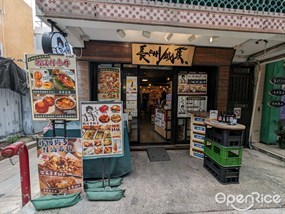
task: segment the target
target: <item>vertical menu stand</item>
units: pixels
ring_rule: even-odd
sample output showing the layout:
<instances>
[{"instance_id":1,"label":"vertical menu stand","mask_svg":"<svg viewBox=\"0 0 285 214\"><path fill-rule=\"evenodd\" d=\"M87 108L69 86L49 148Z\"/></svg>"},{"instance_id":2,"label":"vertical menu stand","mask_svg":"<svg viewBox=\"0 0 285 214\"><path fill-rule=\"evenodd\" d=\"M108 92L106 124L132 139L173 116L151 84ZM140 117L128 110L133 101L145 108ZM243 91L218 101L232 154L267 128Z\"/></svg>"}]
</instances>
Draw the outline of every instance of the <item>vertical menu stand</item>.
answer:
<instances>
[{"instance_id":1,"label":"vertical menu stand","mask_svg":"<svg viewBox=\"0 0 285 214\"><path fill-rule=\"evenodd\" d=\"M104 162L105 164L105 158L102 158L102 187L105 188L105 166ZM106 187L107 187L111 188L110 183L110 158L107 158L108 166L108 176L107 174L108 178L108 185Z\"/></svg>"}]
</instances>

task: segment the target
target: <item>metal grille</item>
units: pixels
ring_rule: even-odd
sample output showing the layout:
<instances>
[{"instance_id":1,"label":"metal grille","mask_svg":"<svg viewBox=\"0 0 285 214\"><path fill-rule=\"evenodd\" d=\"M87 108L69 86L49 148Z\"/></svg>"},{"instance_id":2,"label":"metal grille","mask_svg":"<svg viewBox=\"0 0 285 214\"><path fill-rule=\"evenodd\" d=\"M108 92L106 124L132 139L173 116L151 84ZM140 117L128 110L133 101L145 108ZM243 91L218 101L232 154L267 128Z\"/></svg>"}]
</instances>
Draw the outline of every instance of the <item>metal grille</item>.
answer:
<instances>
[{"instance_id":1,"label":"metal grille","mask_svg":"<svg viewBox=\"0 0 285 214\"><path fill-rule=\"evenodd\" d=\"M265 12L284 13L285 13L285 1L283 0L274 0L276 1L268 0L149 0L147 1L161 2L172 3L181 4L185 4L201 6L213 7L222 8L234 9L243 10L248 10Z\"/></svg>"}]
</instances>

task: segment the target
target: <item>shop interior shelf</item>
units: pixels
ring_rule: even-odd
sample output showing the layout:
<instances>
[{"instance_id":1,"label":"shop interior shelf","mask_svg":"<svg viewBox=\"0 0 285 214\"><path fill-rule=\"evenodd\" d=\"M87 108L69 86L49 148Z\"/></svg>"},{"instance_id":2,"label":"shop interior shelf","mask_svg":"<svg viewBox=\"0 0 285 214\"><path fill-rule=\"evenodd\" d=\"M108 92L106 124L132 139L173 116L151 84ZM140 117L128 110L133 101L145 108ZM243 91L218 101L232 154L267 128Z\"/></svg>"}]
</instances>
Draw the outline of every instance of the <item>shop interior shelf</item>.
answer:
<instances>
[{"instance_id":1,"label":"shop interior shelf","mask_svg":"<svg viewBox=\"0 0 285 214\"><path fill-rule=\"evenodd\" d=\"M204 168L205 168L222 184L238 184L239 182L239 178L240 168L239 166L231 167L224 167L220 165L213 160L207 155L205 153L204 158Z\"/></svg>"},{"instance_id":2,"label":"shop interior shelf","mask_svg":"<svg viewBox=\"0 0 285 214\"><path fill-rule=\"evenodd\" d=\"M242 161L242 147L226 147L222 146L219 144L206 138L205 141L204 148L204 152L214 160L221 165L226 167L227 166L240 166Z\"/></svg>"},{"instance_id":3,"label":"shop interior shelf","mask_svg":"<svg viewBox=\"0 0 285 214\"><path fill-rule=\"evenodd\" d=\"M206 133L206 137L224 146L228 146L226 147L233 146L242 146L242 141L243 131L241 130L232 130L222 129L213 127L211 128L207 128Z\"/></svg>"}]
</instances>

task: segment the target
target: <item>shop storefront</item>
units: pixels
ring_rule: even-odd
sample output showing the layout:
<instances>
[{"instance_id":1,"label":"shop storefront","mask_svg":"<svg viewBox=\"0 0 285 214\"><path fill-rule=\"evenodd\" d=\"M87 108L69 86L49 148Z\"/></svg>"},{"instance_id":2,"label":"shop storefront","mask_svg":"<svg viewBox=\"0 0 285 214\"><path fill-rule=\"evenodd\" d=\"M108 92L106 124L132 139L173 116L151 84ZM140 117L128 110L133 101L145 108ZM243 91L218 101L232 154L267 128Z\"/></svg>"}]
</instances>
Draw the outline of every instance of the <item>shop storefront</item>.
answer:
<instances>
[{"instance_id":1,"label":"shop storefront","mask_svg":"<svg viewBox=\"0 0 285 214\"><path fill-rule=\"evenodd\" d=\"M173 52L173 58L164 56L166 64L157 60L153 63L149 60L149 54L157 56L151 52L144 51L144 56L140 47L148 48L148 44L139 44L93 41L86 42L86 48L82 50L82 56L77 62L78 66L78 85L80 86L79 97L82 100L99 100L118 99L123 101L125 112L129 113L130 133L130 137L131 145L154 145L161 144L165 145L182 144L188 144L191 136L190 127L190 113L195 112L206 112L212 109L217 109L220 111L227 111L229 77L234 49L228 48L209 48L203 47L179 46L151 45L151 51L158 50L167 50L174 47ZM118 82L112 78L113 72L102 75L109 68L116 68L120 71ZM117 87L119 94L113 96L111 91L102 97L102 92ZM179 48L191 51L184 56L177 55ZM135 59L138 55L142 61L136 63ZM81 50L75 49L75 54L80 54Z\"/></svg>"}]
</instances>

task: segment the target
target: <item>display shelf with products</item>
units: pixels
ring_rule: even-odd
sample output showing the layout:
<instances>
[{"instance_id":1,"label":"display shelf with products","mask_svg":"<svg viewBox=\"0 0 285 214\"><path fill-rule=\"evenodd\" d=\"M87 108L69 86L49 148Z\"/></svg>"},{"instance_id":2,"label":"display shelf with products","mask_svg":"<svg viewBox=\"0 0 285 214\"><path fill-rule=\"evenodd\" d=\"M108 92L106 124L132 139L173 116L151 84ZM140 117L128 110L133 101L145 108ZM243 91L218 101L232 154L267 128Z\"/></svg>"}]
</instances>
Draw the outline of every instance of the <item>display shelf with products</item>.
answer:
<instances>
[{"instance_id":1,"label":"display shelf with products","mask_svg":"<svg viewBox=\"0 0 285 214\"><path fill-rule=\"evenodd\" d=\"M158 133L167 140L170 140L171 138L171 111L169 110L155 109L155 131Z\"/></svg>"},{"instance_id":2,"label":"display shelf with products","mask_svg":"<svg viewBox=\"0 0 285 214\"><path fill-rule=\"evenodd\" d=\"M191 114L190 137L190 155L195 157L198 158L203 159L204 155L204 143L206 131L206 127L204 123L207 117L207 115L206 113L200 114L202 113L195 114L197 113L192 113L194 114Z\"/></svg>"}]
</instances>

